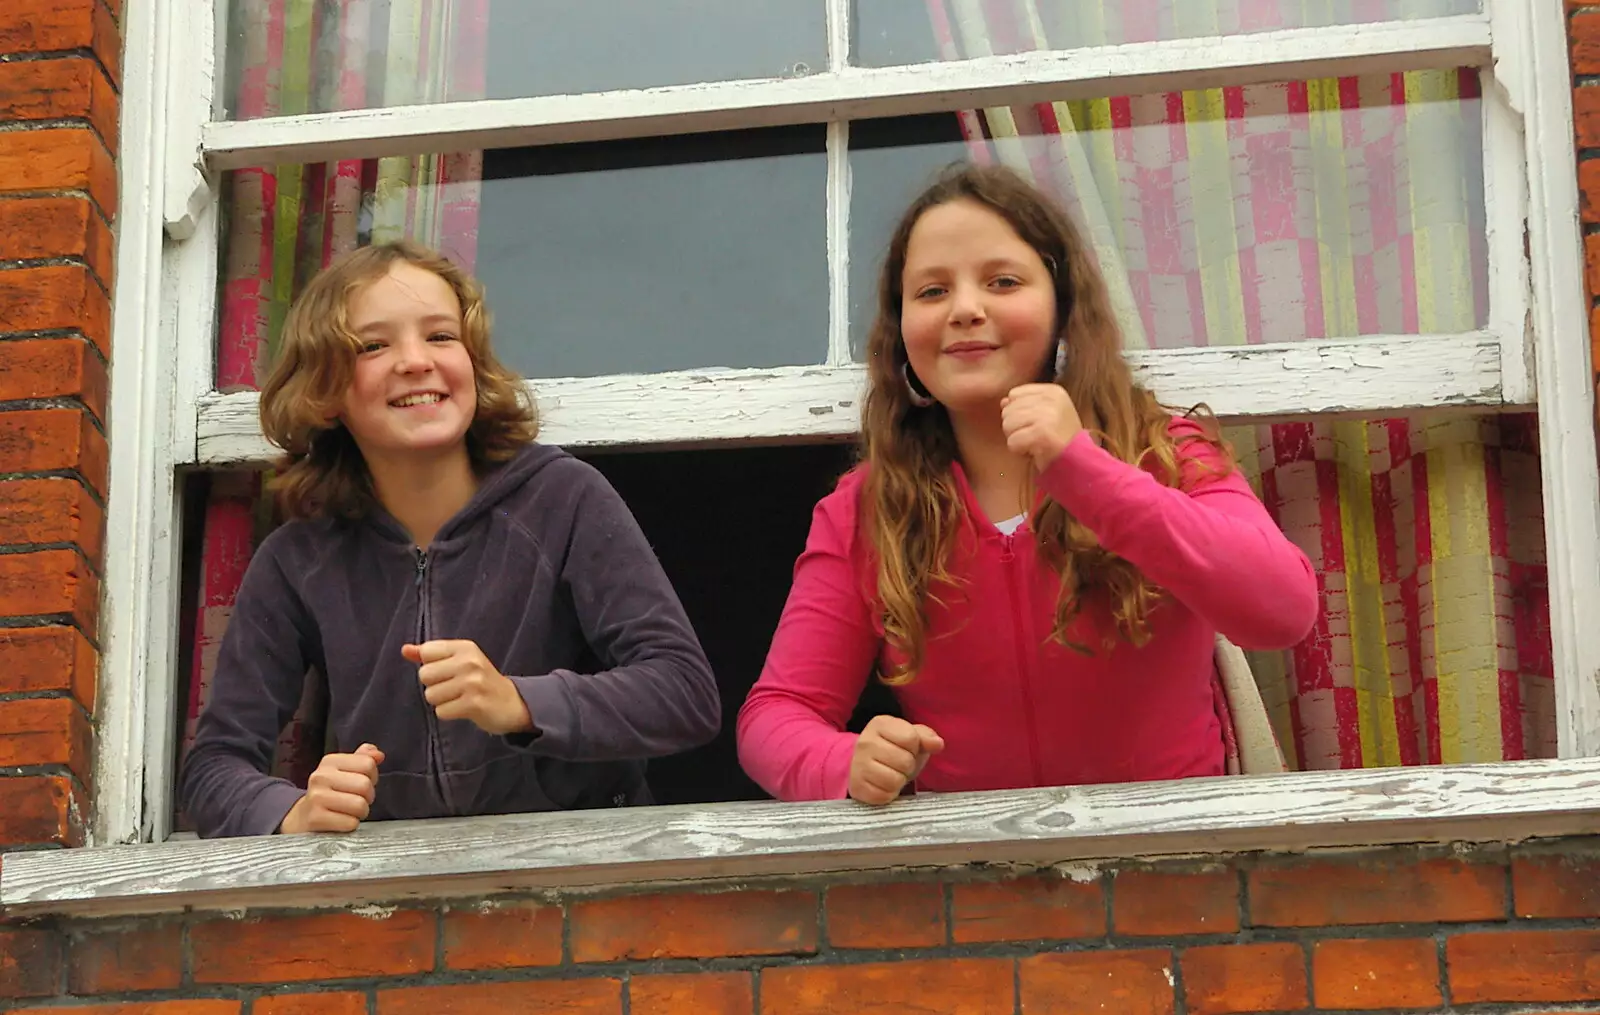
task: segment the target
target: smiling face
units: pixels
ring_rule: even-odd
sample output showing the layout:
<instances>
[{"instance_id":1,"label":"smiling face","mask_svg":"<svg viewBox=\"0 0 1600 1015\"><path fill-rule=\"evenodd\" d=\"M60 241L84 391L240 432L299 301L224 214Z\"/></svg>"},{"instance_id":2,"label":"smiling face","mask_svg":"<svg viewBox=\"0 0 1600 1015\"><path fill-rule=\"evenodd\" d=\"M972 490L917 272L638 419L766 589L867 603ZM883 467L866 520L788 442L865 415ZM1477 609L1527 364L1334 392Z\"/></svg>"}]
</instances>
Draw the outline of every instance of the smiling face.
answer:
<instances>
[{"instance_id":1,"label":"smiling face","mask_svg":"<svg viewBox=\"0 0 1600 1015\"><path fill-rule=\"evenodd\" d=\"M992 411L1013 387L1038 380L1054 348L1056 308L1054 281L1041 256L1000 215L976 201L962 199L935 206L920 216L910 233L902 276L901 331L909 364L928 391L953 413Z\"/></svg>"},{"instance_id":2,"label":"smiling face","mask_svg":"<svg viewBox=\"0 0 1600 1015\"><path fill-rule=\"evenodd\" d=\"M384 276L352 293L348 307L348 325L361 344L339 417L367 459L465 449L465 437L475 417L477 394L472 358L463 342L462 310L453 288L440 276L404 261L395 263Z\"/></svg>"}]
</instances>

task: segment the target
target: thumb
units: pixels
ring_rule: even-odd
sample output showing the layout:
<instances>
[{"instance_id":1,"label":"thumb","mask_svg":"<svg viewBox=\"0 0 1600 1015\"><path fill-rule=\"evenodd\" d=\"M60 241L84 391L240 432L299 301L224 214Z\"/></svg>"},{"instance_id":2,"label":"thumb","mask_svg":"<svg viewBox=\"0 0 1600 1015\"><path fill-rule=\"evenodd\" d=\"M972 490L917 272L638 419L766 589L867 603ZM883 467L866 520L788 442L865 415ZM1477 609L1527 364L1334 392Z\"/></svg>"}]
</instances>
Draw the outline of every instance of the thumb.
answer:
<instances>
[{"instance_id":1,"label":"thumb","mask_svg":"<svg viewBox=\"0 0 1600 1015\"><path fill-rule=\"evenodd\" d=\"M913 727L920 739L920 750L930 755L939 753L944 749L945 745L944 739L931 728L925 725L918 724Z\"/></svg>"},{"instance_id":2,"label":"thumb","mask_svg":"<svg viewBox=\"0 0 1600 1015\"><path fill-rule=\"evenodd\" d=\"M384 761L385 755L383 751L371 743L364 743L356 749L355 754L372 757L374 761L380 764Z\"/></svg>"},{"instance_id":3,"label":"thumb","mask_svg":"<svg viewBox=\"0 0 1600 1015\"><path fill-rule=\"evenodd\" d=\"M419 664L422 662L421 649L419 645L407 643L402 646L401 651L402 657L413 663Z\"/></svg>"}]
</instances>

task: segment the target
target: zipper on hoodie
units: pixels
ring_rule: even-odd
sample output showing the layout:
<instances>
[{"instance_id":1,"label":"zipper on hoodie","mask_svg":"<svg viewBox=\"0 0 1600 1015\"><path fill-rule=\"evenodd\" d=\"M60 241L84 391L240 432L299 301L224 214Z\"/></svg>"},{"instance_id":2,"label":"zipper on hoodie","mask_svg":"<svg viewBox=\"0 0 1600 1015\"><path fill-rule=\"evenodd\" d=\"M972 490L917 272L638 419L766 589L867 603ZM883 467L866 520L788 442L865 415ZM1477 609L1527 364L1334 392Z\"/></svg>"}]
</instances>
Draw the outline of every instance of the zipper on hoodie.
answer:
<instances>
[{"instance_id":1,"label":"zipper on hoodie","mask_svg":"<svg viewBox=\"0 0 1600 1015\"><path fill-rule=\"evenodd\" d=\"M431 705L423 696L423 704L431 765L431 775L435 789L450 814L458 813L445 778L439 723ZM420 547L414 547L415 559L415 583L418 593L417 644L422 644L429 640L428 610L428 587L426 582L429 560L427 551ZM419 682L417 686L419 695L423 695L424 689Z\"/></svg>"},{"instance_id":2,"label":"zipper on hoodie","mask_svg":"<svg viewBox=\"0 0 1600 1015\"><path fill-rule=\"evenodd\" d=\"M1033 674L1033 647L1027 634L1026 625L1030 605L1020 587L1020 577L1014 550L1015 536L1015 532L1001 535L1002 545L1001 562L1005 568L1008 593L1010 600L1017 655L1018 673L1024 709L1024 723L1027 731L1026 744L1034 786L1043 785L1044 781L1039 759L1039 749L1032 692Z\"/></svg>"}]
</instances>

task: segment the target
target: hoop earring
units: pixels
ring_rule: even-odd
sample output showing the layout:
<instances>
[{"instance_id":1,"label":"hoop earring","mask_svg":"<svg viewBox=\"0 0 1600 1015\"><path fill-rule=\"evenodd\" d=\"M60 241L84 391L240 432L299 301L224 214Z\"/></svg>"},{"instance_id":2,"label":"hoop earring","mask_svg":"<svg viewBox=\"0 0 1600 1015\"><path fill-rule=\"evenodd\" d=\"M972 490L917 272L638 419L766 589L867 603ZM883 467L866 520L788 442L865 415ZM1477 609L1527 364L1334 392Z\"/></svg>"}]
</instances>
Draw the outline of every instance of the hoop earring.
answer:
<instances>
[{"instance_id":1,"label":"hoop earring","mask_svg":"<svg viewBox=\"0 0 1600 1015\"><path fill-rule=\"evenodd\" d=\"M1059 379L1066 371L1069 361L1068 343L1064 337L1058 340L1055 357L1055 378Z\"/></svg>"},{"instance_id":2,"label":"hoop earring","mask_svg":"<svg viewBox=\"0 0 1600 1015\"><path fill-rule=\"evenodd\" d=\"M902 364L901 373L909 399L912 405L919 408L927 408L936 404L936 400L926 390L915 376L907 362Z\"/></svg>"}]
</instances>

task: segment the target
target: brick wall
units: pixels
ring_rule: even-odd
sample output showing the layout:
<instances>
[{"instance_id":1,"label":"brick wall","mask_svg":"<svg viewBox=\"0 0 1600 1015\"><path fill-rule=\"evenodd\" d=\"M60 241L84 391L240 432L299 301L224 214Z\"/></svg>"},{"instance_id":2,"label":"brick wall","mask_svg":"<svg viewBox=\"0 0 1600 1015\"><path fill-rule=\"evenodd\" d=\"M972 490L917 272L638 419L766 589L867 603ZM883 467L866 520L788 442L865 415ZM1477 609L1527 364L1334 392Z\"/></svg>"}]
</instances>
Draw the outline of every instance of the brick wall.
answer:
<instances>
[{"instance_id":1,"label":"brick wall","mask_svg":"<svg viewBox=\"0 0 1600 1015\"><path fill-rule=\"evenodd\" d=\"M120 0L0 0L0 843L13 846L81 843L87 813L96 675L95 632L108 449L105 433L112 269L112 231L116 202Z\"/></svg>"},{"instance_id":2,"label":"brick wall","mask_svg":"<svg viewBox=\"0 0 1600 1015\"><path fill-rule=\"evenodd\" d=\"M1566 0L1569 18L1574 78L1574 113L1577 143L1581 212L1585 246L1587 287L1591 305L1591 353L1597 380L1596 412L1600 414L1600 3Z\"/></svg>"},{"instance_id":3,"label":"brick wall","mask_svg":"<svg viewBox=\"0 0 1600 1015\"><path fill-rule=\"evenodd\" d=\"M495 1012L787 1015L864 1012L985 1014L1092 1012L1215 1015L1242 1011L1600 1011L1600 839L1507 850L1392 850L1299 857L1070 868L1002 878L972 870L924 880L783 881L719 893L707 891L480 900L352 911L209 915L113 922L66 922L11 929L0 951L0 991L32 1006L89 1005L93 1015L441 1015Z\"/></svg>"}]
</instances>

